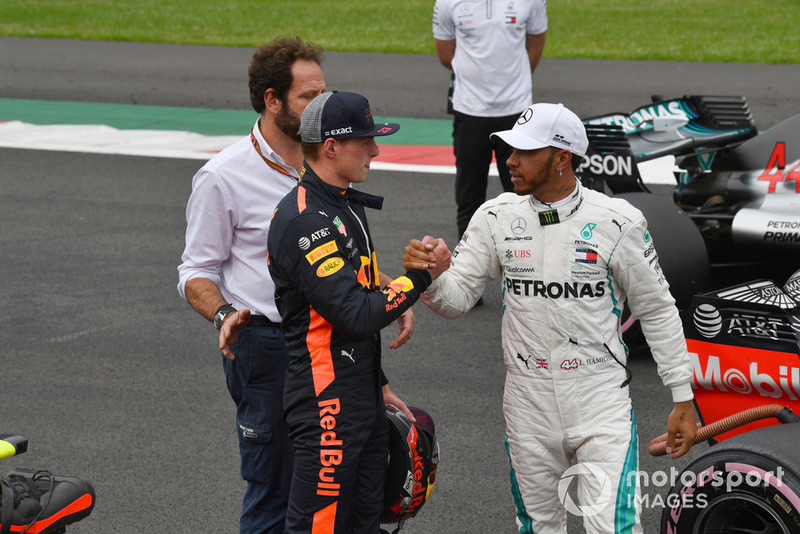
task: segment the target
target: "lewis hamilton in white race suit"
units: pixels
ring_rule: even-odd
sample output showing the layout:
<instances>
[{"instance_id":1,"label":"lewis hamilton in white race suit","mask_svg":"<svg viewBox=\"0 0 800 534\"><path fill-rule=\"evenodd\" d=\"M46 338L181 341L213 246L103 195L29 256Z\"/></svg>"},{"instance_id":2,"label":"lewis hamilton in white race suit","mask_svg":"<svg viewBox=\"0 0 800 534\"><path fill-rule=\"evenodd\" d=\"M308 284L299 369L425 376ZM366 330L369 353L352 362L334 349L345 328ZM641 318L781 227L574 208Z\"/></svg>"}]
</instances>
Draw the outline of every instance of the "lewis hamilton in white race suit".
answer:
<instances>
[{"instance_id":1,"label":"lewis hamilton in white race suit","mask_svg":"<svg viewBox=\"0 0 800 534\"><path fill-rule=\"evenodd\" d=\"M675 406L668 420L668 450L675 458L687 452L694 439L695 421L690 382L692 375L680 318L662 271L643 214L627 202L583 187L573 174L589 145L581 119L560 104L536 104L523 111L513 129L492 134L515 148L508 161L515 189L481 205L451 257L443 240L411 241L404 254L405 269L427 266L435 280L421 298L435 313L448 318L461 317L476 303L489 279L503 278L502 346L507 370L504 403L512 490L517 508L517 521L520 533L566 533L566 510L583 515L587 533L641 532L635 472L638 464L636 425L628 390L627 349L621 338L621 315L625 300L641 325L664 384L671 389ZM563 476L568 469L577 476L579 505L564 496Z\"/></svg>"}]
</instances>

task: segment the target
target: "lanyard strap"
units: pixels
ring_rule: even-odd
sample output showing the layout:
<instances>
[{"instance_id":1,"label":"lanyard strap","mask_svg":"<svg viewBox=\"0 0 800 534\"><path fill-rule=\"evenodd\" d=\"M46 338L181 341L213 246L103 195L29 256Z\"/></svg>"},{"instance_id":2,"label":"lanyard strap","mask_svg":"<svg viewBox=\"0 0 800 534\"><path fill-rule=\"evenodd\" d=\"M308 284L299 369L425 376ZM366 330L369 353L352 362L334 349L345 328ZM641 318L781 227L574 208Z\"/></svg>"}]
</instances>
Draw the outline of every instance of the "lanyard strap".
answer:
<instances>
[{"instance_id":1,"label":"lanyard strap","mask_svg":"<svg viewBox=\"0 0 800 534\"><path fill-rule=\"evenodd\" d=\"M270 167L279 172L295 180L295 181L299 181L298 179L286 170L277 164L265 157L261 151L259 144L254 134L253 130L251 130L250 137L252 143L259 155Z\"/></svg>"}]
</instances>

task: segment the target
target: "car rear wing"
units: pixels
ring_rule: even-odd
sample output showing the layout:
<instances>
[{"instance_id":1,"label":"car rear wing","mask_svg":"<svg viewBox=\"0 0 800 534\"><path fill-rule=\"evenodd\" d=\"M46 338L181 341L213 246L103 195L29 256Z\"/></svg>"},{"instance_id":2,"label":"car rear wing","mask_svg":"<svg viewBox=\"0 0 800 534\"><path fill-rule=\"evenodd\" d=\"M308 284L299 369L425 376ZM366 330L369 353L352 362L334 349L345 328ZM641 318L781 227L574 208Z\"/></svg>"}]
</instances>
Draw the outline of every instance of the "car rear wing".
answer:
<instances>
[{"instance_id":1,"label":"car rear wing","mask_svg":"<svg viewBox=\"0 0 800 534\"><path fill-rule=\"evenodd\" d=\"M614 113L592 117L583 120L589 140L589 149L586 160L581 167L581 175L590 187L600 181L605 182L613 192L647 191L641 178L638 163L673 155L676 164L692 176L709 169L716 153L733 147L758 133L745 98L740 96L707 96L689 95L673 99L664 99L654 96L651 104L638 108L630 113Z\"/></svg>"},{"instance_id":2,"label":"car rear wing","mask_svg":"<svg viewBox=\"0 0 800 534\"><path fill-rule=\"evenodd\" d=\"M649 192L641 177L636 160L627 136L622 126L615 124L584 124L589 142L589 149L586 157L578 169L578 175L585 186L602 191L606 184L613 193L640 192Z\"/></svg>"}]
</instances>

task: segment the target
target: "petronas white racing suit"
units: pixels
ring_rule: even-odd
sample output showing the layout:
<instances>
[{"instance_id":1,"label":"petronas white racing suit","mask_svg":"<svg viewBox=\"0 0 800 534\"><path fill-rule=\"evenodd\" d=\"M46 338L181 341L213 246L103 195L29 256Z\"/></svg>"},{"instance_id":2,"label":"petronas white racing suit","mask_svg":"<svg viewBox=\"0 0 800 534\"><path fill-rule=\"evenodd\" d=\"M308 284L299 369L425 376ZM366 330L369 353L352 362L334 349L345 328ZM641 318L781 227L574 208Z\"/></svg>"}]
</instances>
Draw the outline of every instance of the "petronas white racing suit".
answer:
<instances>
[{"instance_id":1,"label":"petronas white racing suit","mask_svg":"<svg viewBox=\"0 0 800 534\"><path fill-rule=\"evenodd\" d=\"M680 318L663 275L642 213L624 200L611 198L577 184L576 190L555 210L526 197L507 192L483 204L473 217L461 242L453 252L453 265L434 282L421 298L438 315L455 319L468 311L482 294L487 281L503 276L502 346L507 370L504 400L512 489L517 507L517 520L521 533L566 532L566 510L583 516L587 532L640 532L636 473L638 461L636 428L627 385L627 348L621 340L620 318L625 298L644 332L664 384L671 389L675 403L692 399L690 366ZM574 503L567 490L573 480L577 480L579 503Z\"/></svg>"}]
</instances>

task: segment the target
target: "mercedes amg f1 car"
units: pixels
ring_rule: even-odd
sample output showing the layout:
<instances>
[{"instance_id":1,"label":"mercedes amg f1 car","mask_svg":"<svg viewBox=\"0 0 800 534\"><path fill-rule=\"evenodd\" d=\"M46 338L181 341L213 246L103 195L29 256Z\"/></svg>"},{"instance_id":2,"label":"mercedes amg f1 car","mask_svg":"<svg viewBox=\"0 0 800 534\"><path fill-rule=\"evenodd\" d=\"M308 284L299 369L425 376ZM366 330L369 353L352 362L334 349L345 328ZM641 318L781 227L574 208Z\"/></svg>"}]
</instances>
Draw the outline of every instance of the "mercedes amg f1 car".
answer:
<instances>
[{"instance_id":1,"label":"mercedes amg f1 car","mask_svg":"<svg viewBox=\"0 0 800 534\"><path fill-rule=\"evenodd\" d=\"M800 270L782 285L767 279L755 280L708 293L695 295L690 306L683 314L684 328L692 366L696 409L701 422L695 442L710 440L713 446L690 463L678 477L664 500L666 504L661 516L661 532L670 534L774 533L793 534L800 531L800 423L800 313ZM652 455L665 454L665 434L650 442L648 449Z\"/></svg>"},{"instance_id":2,"label":"mercedes amg f1 car","mask_svg":"<svg viewBox=\"0 0 800 534\"><path fill-rule=\"evenodd\" d=\"M786 279L800 264L800 114L759 133L744 96L686 96L670 99L654 96L651 103L628 113L612 113L584 119L591 147L579 171L583 182L591 187L625 197L642 210L647 218L663 268L680 308L685 308L695 293L759 277ZM672 202L652 193L642 177L652 170L653 161L672 161Z\"/></svg>"},{"instance_id":3,"label":"mercedes amg f1 car","mask_svg":"<svg viewBox=\"0 0 800 534\"><path fill-rule=\"evenodd\" d=\"M616 113L585 119L591 148L580 170L584 184L626 198L646 215L664 273L681 310L693 372L695 403L701 422L696 441L709 440L713 446L686 467L668 493L661 519L661 533L800 533L800 381L800 132L800 114L759 134L744 97L686 96L674 99L653 98L653 102L630 113ZM652 193L645 180L648 162L668 157L673 199ZM666 435L654 439L648 448L652 455L664 454Z\"/></svg>"}]
</instances>

